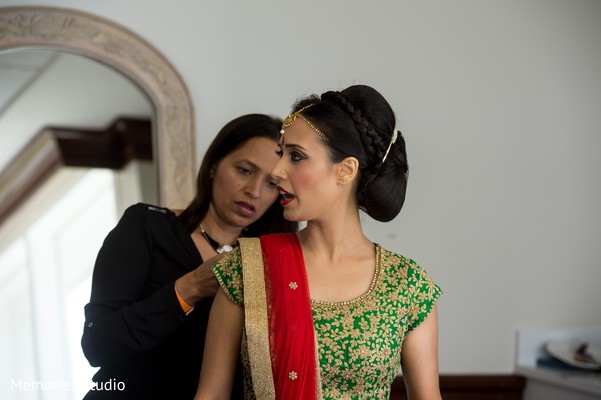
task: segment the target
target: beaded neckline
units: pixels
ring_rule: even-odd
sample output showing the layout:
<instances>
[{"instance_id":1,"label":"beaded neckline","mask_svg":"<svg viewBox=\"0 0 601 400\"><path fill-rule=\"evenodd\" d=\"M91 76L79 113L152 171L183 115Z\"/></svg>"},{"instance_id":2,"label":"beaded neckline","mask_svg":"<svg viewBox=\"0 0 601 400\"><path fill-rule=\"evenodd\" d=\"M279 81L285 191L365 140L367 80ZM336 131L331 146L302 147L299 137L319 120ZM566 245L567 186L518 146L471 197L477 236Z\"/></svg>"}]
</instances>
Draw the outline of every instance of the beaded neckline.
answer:
<instances>
[{"instance_id":1,"label":"beaded neckline","mask_svg":"<svg viewBox=\"0 0 601 400\"><path fill-rule=\"evenodd\" d=\"M368 290L361 295L353 299L341 301L328 301L310 299L311 305L324 306L346 306L358 303L360 302L370 295L374 291L379 278L381 267L381 247L379 244L375 244L376 256L376 262L374 274Z\"/></svg>"}]
</instances>

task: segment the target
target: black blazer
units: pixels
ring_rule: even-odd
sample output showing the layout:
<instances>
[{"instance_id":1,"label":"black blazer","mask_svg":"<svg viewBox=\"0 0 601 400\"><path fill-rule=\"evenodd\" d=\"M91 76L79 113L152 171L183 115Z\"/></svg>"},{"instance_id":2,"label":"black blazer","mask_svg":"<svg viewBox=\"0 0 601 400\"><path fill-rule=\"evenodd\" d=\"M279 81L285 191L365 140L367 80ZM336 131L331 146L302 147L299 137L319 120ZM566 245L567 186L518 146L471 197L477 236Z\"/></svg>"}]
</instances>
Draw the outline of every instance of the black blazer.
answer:
<instances>
[{"instance_id":1,"label":"black blazer","mask_svg":"<svg viewBox=\"0 0 601 400\"><path fill-rule=\"evenodd\" d=\"M197 388L208 319L212 299L206 299L197 303L187 317L181 308L174 290L174 281L202 263L202 258L185 228L170 209L139 203L128 208L116 226L107 236L98 254L94 270L90 303L85 306L85 324L82 339L82 348L91 365L101 367L93 378L94 384L84 399L192 399ZM241 379L238 375L232 398L242 398Z\"/></svg>"}]
</instances>

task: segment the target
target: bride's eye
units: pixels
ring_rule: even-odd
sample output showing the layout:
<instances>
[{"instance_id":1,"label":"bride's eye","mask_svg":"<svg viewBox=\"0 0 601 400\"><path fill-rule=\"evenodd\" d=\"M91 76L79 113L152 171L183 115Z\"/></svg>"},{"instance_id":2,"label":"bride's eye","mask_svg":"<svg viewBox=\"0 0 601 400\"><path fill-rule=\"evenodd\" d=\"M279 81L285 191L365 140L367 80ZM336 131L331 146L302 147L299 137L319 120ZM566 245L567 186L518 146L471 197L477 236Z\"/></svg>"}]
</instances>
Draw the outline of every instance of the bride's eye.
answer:
<instances>
[{"instance_id":1,"label":"bride's eye","mask_svg":"<svg viewBox=\"0 0 601 400\"><path fill-rule=\"evenodd\" d=\"M292 161L300 161L306 158L300 153L296 151L293 151L290 155Z\"/></svg>"}]
</instances>

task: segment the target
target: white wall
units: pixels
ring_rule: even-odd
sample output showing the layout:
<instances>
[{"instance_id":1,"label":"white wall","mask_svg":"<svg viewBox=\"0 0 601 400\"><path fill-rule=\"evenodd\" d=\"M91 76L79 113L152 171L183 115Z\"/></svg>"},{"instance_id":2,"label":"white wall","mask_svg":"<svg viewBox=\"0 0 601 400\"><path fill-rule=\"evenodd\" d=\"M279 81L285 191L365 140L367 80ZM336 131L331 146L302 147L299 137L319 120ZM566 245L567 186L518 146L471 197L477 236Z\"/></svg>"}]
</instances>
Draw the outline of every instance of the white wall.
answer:
<instances>
[{"instance_id":1,"label":"white wall","mask_svg":"<svg viewBox=\"0 0 601 400\"><path fill-rule=\"evenodd\" d=\"M286 0L256 1L104 1L46 0L26 3L79 9L113 20L147 39L175 65L189 87L196 110L199 159L211 139L223 124L241 113L264 112L285 115L297 96L364 83L375 86L390 100L408 144L411 174L407 205L395 222L386 225L365 221L371 238L420 262L446 291L440 302L440 361L442 373L507 373L513 370L514 331L523 327L601 326L601 207L601 45L601 2L595 0L431 1ZM1 5L24 5L22 0L0 0Z\"/></svg>"}]
</instances>

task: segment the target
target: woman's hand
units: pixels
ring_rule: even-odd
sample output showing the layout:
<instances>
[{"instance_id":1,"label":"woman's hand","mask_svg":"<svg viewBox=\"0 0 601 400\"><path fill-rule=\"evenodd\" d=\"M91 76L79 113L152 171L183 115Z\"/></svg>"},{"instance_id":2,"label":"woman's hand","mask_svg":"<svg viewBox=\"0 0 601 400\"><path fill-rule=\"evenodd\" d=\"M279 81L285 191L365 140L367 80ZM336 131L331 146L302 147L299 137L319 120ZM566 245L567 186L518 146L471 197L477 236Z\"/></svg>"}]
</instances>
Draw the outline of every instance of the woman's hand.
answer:
<instances>
[{"instance_id":1,"label":"woman's hand","mask_svg":"<svg viewBox=\"0 0 601 400\"><path fill-rule=\"evenodd\" d=\"M214 297L219 286L211 267L218 262L226 254L219 254L204 262L194 270L184 275L175 281L175 289L186 303L192 306L201 299L209 297Z\"/></svg>"}]
</instances>

